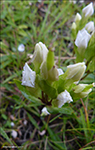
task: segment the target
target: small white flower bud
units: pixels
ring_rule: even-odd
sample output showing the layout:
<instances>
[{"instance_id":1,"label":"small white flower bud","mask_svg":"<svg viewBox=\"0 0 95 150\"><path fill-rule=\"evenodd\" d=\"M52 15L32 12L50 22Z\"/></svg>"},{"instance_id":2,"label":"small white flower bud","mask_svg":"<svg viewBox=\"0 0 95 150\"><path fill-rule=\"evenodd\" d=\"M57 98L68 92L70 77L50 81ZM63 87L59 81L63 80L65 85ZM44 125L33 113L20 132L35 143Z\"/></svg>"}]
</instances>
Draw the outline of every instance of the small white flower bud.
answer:
<instances>
[{"instance_id":1,"label":"small white flower bud","mask_svg":"<svg viewBox=\"0 0 95 150\"><path fill-rule=\"evenodd\" d=\"M75 45L79 48L85 48L86 49L88 45L88 43L91 37L91 36L84 28L78 32L77 37L75 41Z\"/></svg>"},{"instance_id":2,"label":"small white flower bud","mask_svg":"<svg viewBox=\"0 0 95 150\"><path fill-rule=\"evenodd\" d=\"M71 29L76 30L76 24L77 23L73 22L71 28Z\"/></svg>"},{"instance_id":3,"label":"small white flower bud","mask_svg":"<svg viewBox=\"0 0 95 150\"><path fill-rule=\"evenodd\" d=\"M66 70L67 75L66 79L72 79L73 81L74 82L79 81L83 75L86 69L86 66L84 62L80 63L79 63L67 66L67 72Z\"/></svg>"},{"instance_id":4,"label":"small white flower bud","mask_svg":"<svg viewBox=\"0 0 95 150\"><path fill-rule=\"evenodd\" d=\"M66 90L65 91L59 94L57 98L58 102L57 100L58 106L60 109L65 103L69 103L73 101L72 97L71 97L69 92Z\"/></svg>"},{"instance_id":5,"label":"small white flower bud","mask_svg":"<svg viewBox=\"0 0 95 150\"><path fill-rule=\"evenodd\" d=\"M49 114L50 114L47 110L47 108L45 106L42 110L41 116L45 116Z\"/></svg>"},{"instance_id":6,"label":"small white flower bud","mask_svg":"<svg viewBox=\"0 0 95 150\"><path fill-rule=\"evenodd\" d=\"M82 11L85 16L86 17L87 17L91 16L94 12L94 9L92 1L91 3L82 9Z\"/></svg>"},{"instance_id":7,"label":"small white flower bud","mask_svg":"<svg viewBox=\"0 0 95 150\"><path fill-rule=\"evenodd\" d=\"M82 17L81 16L78 12L75 17L75 21L76 23L80 21Z\"/></svg>"},{"instance_id":8,"label":"small white flower bud","mask_svg":"<svg viewBox=\"0 0 95 150\"><path fill-rule=\"evenodd\" d=\"M37 70L38 69L42 62L46 59L48 51L48 50L45 45L46 44L44 44L41 42L40 42L36 44L35 49L33 56L32 61L36 68L36 66L38 66Z\"/></svg>"},{"instance_id":9,"label":"small white flower bud","mask_svg":"<svg viewBox=\"0 0 95 150\"><path fill-rule=\"evenodd\" d=\"M23 66L24 71L21 73L23 74L22 81L22 85L28 86L31 87L35 87L35 81L36 75L35 71L32 71L32 70L28 65L26 62L24 68Z\"/></svg>"},{"instance_id":10,"label":"small white flower bud","mask_svg":"<svg viewBox=\"0 0 95 150\"><path fill-rule=\"evenodd\" d=\"M18 51L21 52L23 52L25 50L25 46L22 44L21 43L18 47Z\"/></svg>"},{"instance_id":11,"label":"small white flower bud","mask_svg":"<svg viewBox=\"0 0 95 150\"><path fill-rule=\"evenodd\" d=\"M94 23L95 22L91 21L85 25L85 28L89 33L94 31Z\"/></svg>"}]
</instances>

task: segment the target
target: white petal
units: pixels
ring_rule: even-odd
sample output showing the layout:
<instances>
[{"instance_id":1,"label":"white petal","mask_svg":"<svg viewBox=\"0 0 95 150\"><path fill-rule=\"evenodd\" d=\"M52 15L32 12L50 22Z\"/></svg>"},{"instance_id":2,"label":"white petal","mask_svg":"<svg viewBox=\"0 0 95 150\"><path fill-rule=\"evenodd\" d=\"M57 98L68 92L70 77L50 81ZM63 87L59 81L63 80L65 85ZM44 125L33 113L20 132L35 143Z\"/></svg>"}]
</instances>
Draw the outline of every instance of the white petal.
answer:
<instances>
[{"instance_id":1,"label":"white petal","mask_svg":"<svg viewBox=\"0 0 95 150\"><path fill-rule=\"evenodd\" d=\"M34 70L33 72L31 68L30 70L30 68L26 62L25 65L23 69L24 69L23 74L22 81L22 85L23 85L31 87L35 87L35 82L36 74Z\"/></svg>"},{"instance_id":2,"label":"white petal","mask_svg":"<svg viewBox=\"0 0 95 150\"><path fill-rule=\"evenodd\" d=\"M63 70L60 68L57 69L59 76L63 74L64 74Z\"/></svg>"},{"instance_id":3,"label":"white petal","mask_svg":"<svg viewBox=\"0 0 95 150\"><path fill-rule=\"evenodd\" d=\"M77 37L75 41L75 45L80 48L82 47L86 49L89 41L91 37L91 36L84 28L78 32Z\"/></svg>"},{"instance_id":4,"label":"white petal","mask_svg":"<svg viewBox=\"0 0 95 150\"><path fill-rule=\"evenodd\" d=\"M66 90L65 91L59 94L57 98L58 102L58 107L61 108L65 103L69 103L73 101L72 97L71 97L69 92Z\"/></svg>"},{"instance_id":5,"label":"white petal","mask_svg":"<svg viewBox=\"0 0 95 150\"><path fill-rule=\"evenodd\" d=\"M94 9L92 1L91 3L84 8L83 7L82 11L84 14L86 18L88 15L88 17L92 15L94 13Z\"/></svg>"},{"instance_id":6,"label":"white petal","mask_svg":"<svg viewBox=\"0 0 95 150\"><path fill-rule=\"evenodd\" d=\"M45 106L42 110L42 114L40 115L45 115L45 116L49 114L50 114L47 110L47 108Z\"/></svg>"},{"instance_id":7,"label":"white petal","mask_svg":"<svg viewBox=\"0 0 95 150\"><path fill-rule=\"evenodd\" d=\"M18 51L21 52L23 52L25 50L25 46L22 44L21 43L18 47Z\"/></svg>"},{"instance_id":8,"label":"white petal","mask_svg":"<svg viewBox=\"0 0 95 150\"><path fill-rule=\"evenodd\" d=\"M85 26L85 28L89 33L94 31L94 23L95 22L92 21L88 22Z\"/></svg>"}]
</instances>

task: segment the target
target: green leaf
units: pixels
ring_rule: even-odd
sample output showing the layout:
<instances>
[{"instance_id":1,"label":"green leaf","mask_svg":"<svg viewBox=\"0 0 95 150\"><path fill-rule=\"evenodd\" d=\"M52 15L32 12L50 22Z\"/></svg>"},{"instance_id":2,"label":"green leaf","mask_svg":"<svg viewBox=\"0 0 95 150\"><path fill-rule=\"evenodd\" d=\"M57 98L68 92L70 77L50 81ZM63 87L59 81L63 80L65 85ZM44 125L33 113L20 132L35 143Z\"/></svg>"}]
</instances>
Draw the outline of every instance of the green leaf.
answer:
<instances>
[{"instance_id":1,"label":"green leaf","mask_svg":"<svg viewBox=\"0 0 95 150\"><path fill-rule=\"evenodd\" d=\"M27 89L27 87L26 87L22 85L21 86L21 81L19 81L15 79L14 82L17 86L19 90L20 90L24 97L34 103L37 103L38 106L42 104L40 100L37 98L31 95Z\"/></svg>"},{"instance_id":2,"label":"green leaf","mask_svg":"<svg viewBox=\"0 0 95 150\"><path fill-rule=\"evenodd\" d=\"M39 127L37 123L29 113L27 112L28 117L33 125L38 129L39 129Z\"/></svg>"},{"instance_id":3,"label":"green leaf","mask_svg":"<svg viewBox=\"0 0 95 150\"><path fill-rule=\"evenodd\" d=\"M52 129L48 126L47 125L45 121L44 123L47 127L47 131L48 131L50 138L51 136L52 141L54 144L54 146L55 144L57 148L61 150L64 150L65 148L65 146L57 134L54 133ZM58 144L58 142L59 142L59 143Z\"/></svg>"},{"instance_id":4,"label":"green leaf","mask_svg":"<svg viewBox=\"0 0 95 150\"><path fill-rule=\"evenodd\" d=\"M50 85L38 75L37 74L36 80L38 84L42 91L46 93L49 97L53 99L57 97L58 94L57 93L56 89Z\"/></svg>"},{"instance_id":5,"label":"green leaf","mask_svg":"<svg viewBox=\"0 0 95 150\"><path fill-rule=\"evenodd\" d=\"M0 127L0 133L12 146L13 144L6 133L3 129L4 128Z\"/></svg>"},{"instance_id":6,"label":"green leaf","mask_svg":"<svg viewBox=\"0 0 95 150\"><path fill-rule=\"evenodd\" d=\"M89 72L93 72L95 69L95 57L93 57L88 65L88 68L87 69L91 71Z\"/></svg>"},{"instance_id":7,"label":"green leaf","mask_svg":"<svg viewBox=\"0 0 95 150\"><path fill-rule=\"evenodd\" d=\"M60 107L62 108L54 107L47 107L47 111L48 109L49 113L54 114L59 113L63 114L67 114L71 115L73 112L73 110L69 107Z\"/></svg>"}]
</instances>

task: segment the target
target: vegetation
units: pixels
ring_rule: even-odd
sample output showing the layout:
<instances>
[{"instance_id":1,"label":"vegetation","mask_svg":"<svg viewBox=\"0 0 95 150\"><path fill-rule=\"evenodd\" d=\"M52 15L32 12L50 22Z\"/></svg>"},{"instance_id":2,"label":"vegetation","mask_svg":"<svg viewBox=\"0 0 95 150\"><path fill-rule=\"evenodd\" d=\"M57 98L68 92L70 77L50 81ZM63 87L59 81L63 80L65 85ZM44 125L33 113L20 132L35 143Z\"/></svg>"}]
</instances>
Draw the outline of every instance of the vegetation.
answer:
<instances>
[{"instance_id":1,"label":"vegetation","mask_svg":"<svg viewBox=\"0 0 95 150\"><path fill-rule=\"evenodd\" d=\"M66 66L71 64L75 64L75 60L76 56L73 50L74 48L74 39L71 33L71 27L75 16L77 12L82 13L82 8L88 3L79 3L75 4L64 0L62 1L46 1L42 2L34 1L7 1L1 0L1 35L0 39L1 49L1 58L0 62L1 72L0 78L1 82L0 91L0 146L4 149L12 148L12 147L23 150L27 149L28 150L42 150L40 149L49 150L53 149L56 150L77 150L75 149L83 150L88 149L95 150L95 87L92 91L86 98L75 100L69 104L65 104L66 108L62 110L61 108L62 114L55 108L55 114L51 114L47 116L41 116L41 111L43 107L38 99L34 97L29 93L27 93L25 87L22 88L21 84L23 67L27 61L33 69L34 66L31 64L30 57L33 55L35 44L41 41L49 48L47 49L55 50L55 58L57 66L65 72L66 70ZM95 70L88 75L85 74L84 80L79 82L89 84L95 82ZM25 45L25 51L21 52L18 51L18 47L21 43ZM90 20L95 21L94 15L90 17ZM13 136L11 132L16 131Z\"/></svg>"}]
</instances>

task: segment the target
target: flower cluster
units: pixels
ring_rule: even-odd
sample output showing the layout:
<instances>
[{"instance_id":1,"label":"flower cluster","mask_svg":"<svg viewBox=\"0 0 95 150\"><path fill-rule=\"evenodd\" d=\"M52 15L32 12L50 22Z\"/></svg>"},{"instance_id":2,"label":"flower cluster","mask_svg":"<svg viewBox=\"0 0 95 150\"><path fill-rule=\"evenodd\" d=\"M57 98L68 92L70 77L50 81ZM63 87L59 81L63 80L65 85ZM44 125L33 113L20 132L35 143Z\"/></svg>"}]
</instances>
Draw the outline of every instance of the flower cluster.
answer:
<instances>
[{"instance_id":1,"label":"flower cluster","mask_svg":"<svg viewBox=\"0 0 95 150\"><path fill-rule=\"evenodd\" d=\"M84 78L84 74L88 72L93 71L93 69L92 69L95 56L93 56L94 50L94 38L95 40L94 33L95 33L94 28L94 23L95 22L91 21L87 23L88 19L94 12L93 3L90 3L89 5L85 7L82 11L83 15L82 16L78 13L76 14L75 19L72 25L73 38L75 36L75 45L76 51L75 49L76 57L76 64L70 64L65 72L60 68L57 67L55 62L54 59L54 51L50 50L47 49L46 45L41 42L37 43L35 46L35 48L33 56L31 59L31 63L32 63L34 67L33 70L29 67L28 63L25 63L22 74L22 85L29 87L29 89L33 95L39 99L45 107L42 109L42 113L41 116L50 114L49 110L48 112L48 107L52 109L53 108L61 109L61 107L64 107L65 103L69 103L73 101L75 99L83 98L87 96L92 90L93 85L95 84L80 84L80 80ZM89 50L90 48L91 52L90 54Z\"/></svg>"},{"instance_id":2,"label":"flower cluster","mask_svg":"<svg viewBox=\"0 0 95 150\"><path fill-rule=\"evenodd\" d=\"M76 55L76 62L80 62L85 61L86 64L91 64L89 68L88 67L87 65L87 71L88 69L91 73L92 69L94 72L95 67L91 66L94 62L93 62L95 58L94 54L95 48L95 31L94 22L92 21L88 21L90 20L90 16L92 16L94 12L93 2L92 4L92 2L84 8L82 10L82 14L81 16L78 12L76 15L73 23L72 24L72 35L75 41L75 50L74 48Z\"/></svg>"},{"instance_id":3,"label":"flower cluster","mask_svg":"<svg viewBox=\"0 0 95 150\"><path fill-rule=\"evenodd\" d=\"M32 58L31 61L33 63L34 67L34 71L33 71L26 62L22 73L23 74L22 81L22 85L30 87L32 89L37 90L36 87L37 86L40 91L39 99L41 100L44 105L49 106L60 108L66 103L69 103L73 101L73 94L71 97L70 92L72 92L73 91L75 95L80 95L81 99L82 97L86 97L91 91L92 86L93 87L92 83L90 86L86 84L78 84L78 83L85 73L86 67L85 63L83 62L78 63L67 66L67 69L65 73L63 71L61 68L57 68L57 67L54 60L54 51L52 51L48 50L46 46L41 42L40 42L36 44L34 53ZM45 106L42 110L42 114L40 115L46 115L50 114ZM72 88L71 89L69 88L72 84ZM80 88L82 85L82 90L80 90ZM86 88L86 92L85 90Z\"/></svg>"}]
</instances>

